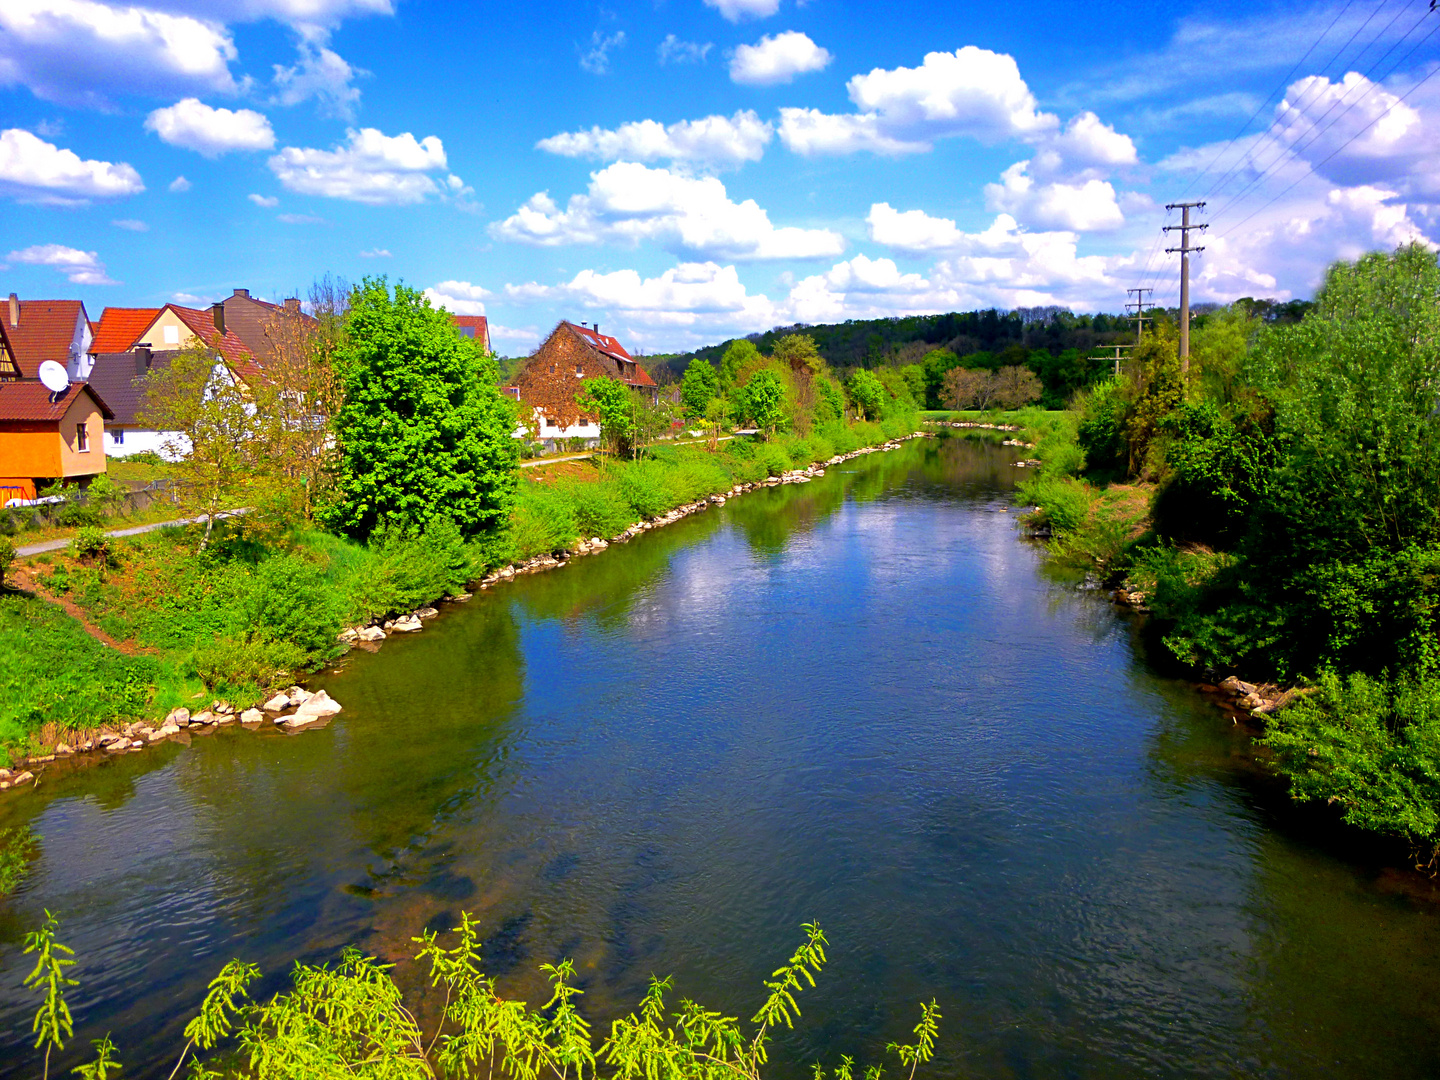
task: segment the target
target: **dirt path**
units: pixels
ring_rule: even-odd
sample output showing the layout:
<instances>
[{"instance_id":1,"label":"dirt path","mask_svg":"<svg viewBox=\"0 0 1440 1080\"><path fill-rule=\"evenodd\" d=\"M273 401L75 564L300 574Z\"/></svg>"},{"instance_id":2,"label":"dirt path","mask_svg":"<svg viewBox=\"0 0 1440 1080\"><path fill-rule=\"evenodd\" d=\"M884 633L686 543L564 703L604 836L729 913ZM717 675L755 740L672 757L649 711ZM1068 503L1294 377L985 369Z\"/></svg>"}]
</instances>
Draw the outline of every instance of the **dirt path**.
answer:
<instances>
[{"instance_id":1,"label":"dirt path","mask_svg":"<svg viewBox=\"0 0 1440 1080\"><path fill-rule=\"evenodd\" d=\"M156 522L145 525L107 531L106 535L112 537L124 537L146 533L167 527L194 524L204 521L204 516ZM71 544L71 538L61 538L15 549L19 557L26 557L63 549ZM216 521L229 517L247 513L253 508L243 507L233 510L220 513L215 516Z\"/></svg>"},{"instance_id":2,"label":"dirt path","mask_svg":"<svg viewBox=\"0 0 1440 1080\"><path fill-rule=\"evenodd\" d=\"M103 645L128 656L159 655L157 650L117 640L91 621L85 611L66 597L53 595L43 588L32 575L28 567L16 566L9 576L11 584L18 589L59 607L75 620L91 636Z\"/></svg>"}]
</instances>

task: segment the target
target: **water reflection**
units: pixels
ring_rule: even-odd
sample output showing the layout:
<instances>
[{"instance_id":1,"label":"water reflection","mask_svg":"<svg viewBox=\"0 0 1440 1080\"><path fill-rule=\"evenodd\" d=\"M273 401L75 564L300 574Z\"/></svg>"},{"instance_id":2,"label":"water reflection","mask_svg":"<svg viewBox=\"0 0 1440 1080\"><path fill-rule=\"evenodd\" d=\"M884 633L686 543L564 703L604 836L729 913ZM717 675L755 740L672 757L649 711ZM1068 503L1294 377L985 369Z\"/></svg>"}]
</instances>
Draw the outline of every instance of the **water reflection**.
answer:
<instances>
[{"instance_id":1,"label":"water reflection","mask_svg":"<svg viewBox=\"0 0 1440 1080\"><path fill-rule=\"evenodd\" d=\"M1012 452L979 440L946 438L847 463L816 482L755 493L559 570L482 594L417 636L397 638L322 680L347 710L326 729L291 737L227 732L51 783L0 813L31 818L47 840L39 874L0 914L29 926L45 905L59 910L82 957L81 1037L115 1031L130 1076L154 1076L208 977L232 954L262 962L277 987L290 957L327 958L349 940L396 962L401 980L415 986L410 937L474 911L486 932L486 964L507 990L535 999L538 963L574 956L596 1028L635 1003L651 973L675 973L679 992L731 1013L752 1015L763 980L812 918L832 934L831 968L776 1056L782 1079L843 1051L874 1057L913 1025L915 999L938 997L947 1020L934 1076L1425 1075L1434 1072L1435 909L1375 887L1372 875L1278 817L1247 740L1193 692L1149 663L1132 626L1069 579L1044 573L1038 550L1014 535ZM0 1077L30 1075L14 936L0 953Z\"/></svg>"}]
</instances>

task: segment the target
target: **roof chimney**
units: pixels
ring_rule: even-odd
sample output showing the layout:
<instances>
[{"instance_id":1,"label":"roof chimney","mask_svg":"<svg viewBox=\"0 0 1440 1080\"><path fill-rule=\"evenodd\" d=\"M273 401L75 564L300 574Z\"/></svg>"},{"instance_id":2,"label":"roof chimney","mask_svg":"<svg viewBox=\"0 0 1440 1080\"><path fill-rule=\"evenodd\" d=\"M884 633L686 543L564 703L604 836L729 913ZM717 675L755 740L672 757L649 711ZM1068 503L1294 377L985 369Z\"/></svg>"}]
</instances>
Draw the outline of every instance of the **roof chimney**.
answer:
<instances>
[{"instance_id":1,"label":"roof chimney","mask_svg":"<svg viewBox=\"0 0 1440 1080\"><path fill-rule=\"evenodd\" d=\"M593 326L594 331L598 338L600 334L600 327L597 321Z\"/></svg>"},{"instance_id":2,"label":"roof chimney","mask_svg":"<svg viewBox=\"0 0 1440 1080\"><path fill-rule=\"evenodd\" d=\"M19 323L19 300L17 294L13 292L9 294L9 322L11 328L17 328Z\"/></svg>"},{"instance_id":3,"label":"roof chimney","mask_svg":"<svg viewBox=\"0 0 1440 1080\"><path fill-rule=\"evenodd\" d=\"M223 302L217 302L212 305L212 314L215 327L218 332L222 335L226 333L225 322L225 311Z\"/></svg>"},{"instance_id":4,"label":"roof chimney","mask_svg":"<svg viewBox=\"0 0 1440 1080\"><path fill-rule=\"evenodd\" d=\"M247 288L236 288L232 290L234 296L249 298L249 293Z\"/></svg>"},{"instance_id":5,"label":"roof chimney","mask_svg":"<svg viewBox=\"0 0 1440 1080\"><path fill-rule=\"evenodd\" d=\"M143 376L149 372L152 362L152 354L150 348L145 345L137 345L133 351L135 359L135 376Z\"/></svg>"},{"instance_id":6,"label":"roof chimney","mask_svg":"<svg viewBox=\"0 0 1440 1080\"><path fill-rule=\"evenodd\" d=\"M292 298L284 299L284 307L286 311L299 313L300 309L300 302L298 298Z\"/></svg>"}]
</instances>

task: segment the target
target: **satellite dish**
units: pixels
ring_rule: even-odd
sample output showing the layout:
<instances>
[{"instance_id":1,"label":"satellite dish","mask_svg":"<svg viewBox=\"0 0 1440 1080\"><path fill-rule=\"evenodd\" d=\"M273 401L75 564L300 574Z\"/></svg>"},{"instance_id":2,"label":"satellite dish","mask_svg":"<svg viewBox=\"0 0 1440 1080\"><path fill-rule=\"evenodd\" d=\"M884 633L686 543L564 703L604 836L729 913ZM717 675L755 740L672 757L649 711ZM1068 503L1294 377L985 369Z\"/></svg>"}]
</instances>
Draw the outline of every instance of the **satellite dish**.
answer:
<instances>
[{"instance_id":1,"label":"satellite dish","mask_svg":"<svg viewBox=\"0 0 1440 1080\"><path fill-rule=\"evenodd\" d=\"M47 389L54 393L59 393L68 389L69 383L69 378L65 367L56 361L48 360L41 363L38 373L39 379Z\"/></svg>"}]
</instances>

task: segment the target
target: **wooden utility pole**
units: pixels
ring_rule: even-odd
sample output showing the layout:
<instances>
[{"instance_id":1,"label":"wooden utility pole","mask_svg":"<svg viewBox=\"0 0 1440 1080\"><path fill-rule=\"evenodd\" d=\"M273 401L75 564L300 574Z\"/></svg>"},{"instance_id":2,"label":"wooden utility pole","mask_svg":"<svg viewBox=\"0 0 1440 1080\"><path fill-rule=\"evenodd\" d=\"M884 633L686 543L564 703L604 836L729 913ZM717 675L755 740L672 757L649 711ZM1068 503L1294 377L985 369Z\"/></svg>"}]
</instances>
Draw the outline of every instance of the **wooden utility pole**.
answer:
<instances>
[{"instance_id":1,"label":"wooden utility pole","mask_svg":"<svg viewBox=\"0 0 1440 1080\"><path fill-rule=\"evenodd\" d=\"M1166 209L1171 210L1178 208L1182 210L1182 224L1175 226L1164 226L1164 232L1181 231L1182 235L1181 246L1177 248L1166 248L1167 253L1177 253L1181 254L1180 323L1179 355L1182 379L1189 373L1189 322L1190 318L1189 287L1189 254L1201 252L1205 248L1190 246L1189 233L1192 229L1206 230L1209 224L1192 224L1190 220L1190 210L1202 208L1207 204L1203 201L1167 204Z\"/></svg>"},{"instance_id":2,"label":"wooden utility pole","mask_svg":"<svg viewBox=\"0 0 1440 1080\"><path fill-rule=\"evenodd\" d=\"M1139 344L1143 336L1143 327L1146 322L1154 321L1145 315L1145 308L1154 304L1145 300L1145 293L1153 293L1153 288L1129 288L1127 294L1136 294L1136 301L1126 303L1127 314L1132 308L1136 311L1134 315L1128 315L1128 321L1135 322L1137 333L1136 344Z\"/></svg>"},{"instance_id":3,"label":"wooden utility pole","mask_svg":"<svg viewBox=\"0 0 1440 1080\"><path fill-rule=\"evenodd\" d=\"M1105 349L1111 349L1115 351L1113 357L1106 357L1107 360L1113 360L1114 364L1114 373L1117 378L1121 372L1122 350L1127 350L1133 346L1117 344L1118 345L1100 346L1096 346L1096 350Z\"/></svg>"}]
</instances>

